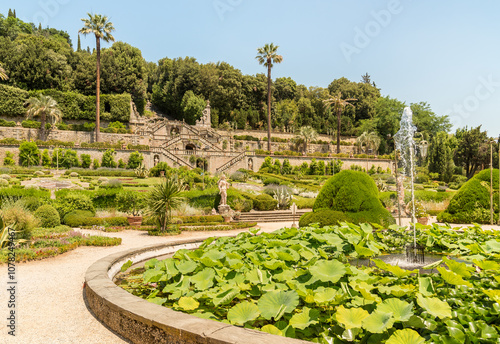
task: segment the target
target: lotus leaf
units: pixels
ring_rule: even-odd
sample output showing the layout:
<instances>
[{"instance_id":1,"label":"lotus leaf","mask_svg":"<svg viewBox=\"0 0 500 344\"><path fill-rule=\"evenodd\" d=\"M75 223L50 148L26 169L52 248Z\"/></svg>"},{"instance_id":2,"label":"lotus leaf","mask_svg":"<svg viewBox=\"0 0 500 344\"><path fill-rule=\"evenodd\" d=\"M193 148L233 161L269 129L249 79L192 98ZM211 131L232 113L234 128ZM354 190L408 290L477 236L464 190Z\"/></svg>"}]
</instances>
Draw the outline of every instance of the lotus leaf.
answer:
<instances>
[{"instance_id":1,"label":"lotus leaf","mask_svg":"<svg viewBox=\"0 0 500 344\"><path fill-rule=\"evenodd\" d=\"M199 306L199 302L197 301L192 297L181 297L178 302L179 307L184 310L189 311L191 311L197 309Z\"/></svg>"},{"instance_id":2,"label":"lotus leaf","mask_svg":"<svg viewBox=\"0 0 500 344\"><path fill-rule=\"evenodd\" d=\"M292 291L272 291L268 292L261 297L258 302L258 307L263 317L268 320L275 318L275 321L279 319L280 314L289 313L293 312L299 303L299 297L296 291L290 290Z\"/></svg>"},{"instance_id":3,"label":"lotus leaf","mask_svg":"<svg viewBox=\"0 0 500 344\"><path fill-rule=\"evenodd\" d=\"M268 324L268 325L263 326L260 330L263 332L266 332L275 335L283 336L283 332L273 325Z\"/></svg>"},{"instance_id":4,"label":"lotus leaf","mask_svg":"<svg viewBox=\"0 0 500 344\"><path fill-rule=\"evenodd\" d=\"M379 311L375 311L368 316L368 317L363 320L362 325L366 330L372 333L383 333L394 325L394 320L391 313L384 313Z\"/></svg>"},{"instance_id":5,"label":"lotus leaf","mask_svg":"<svg viewBox=\"0 0 500 344\"><path fill-rule=\"evenodd\" d=\"M413 314L412 307L413 309L413 303L409 303L405 301L400 300L396 298L390 298L385 300L381 303L377 305L377 311L384 313L392 313L395 321L407 321Z\"/></svg>"},{"instance_id":6,"label":"lotus leaf","mask_svg":"<svg viewBox=\"0 0 500 344\"><path fill-rule=\"evenodd\" d=\"M459 275L451 271L446 270L444 267L438 267L436 268L440 273L442 278L448 283L454 285L464 285L472 288L472 284L470 282L466 281Z\"/></svg>"},{"instance_id":7,"label":"lotus leaf","mask_svg":"<svg viewBox=\"0 0 500 344\"><path fill-rule=\"evenodd\" d=\"M194 271L198 266L195 261L190 260L187 260L183 261L177 261L175 265L178 271L183 274L188 274Z\"/></svg>"},{"instance_id":8,"label":"lotus leaf","mask_svg":"<svg viewBox=\"0 0 500 344\"><path fill-rule=\"evenodd\" d=\"M256 319L260 314L259 308L255 304L248 301L244 301L234 306L229 310L227 314L227 318L231 323L239 325L243 325L248 322Z\"/></svg>"},{"instance_id":9,"label":"lotus leaf","mask_svg":"<svg viewBox=\"0 0 500 344\"><path fill-rule=\"evenodd\" d=\"M294 314L291 319L290 318L289 324L295 328L303 330L304 329L311 325L316 324L319 322L317 320L319 316L319 310L313 309L307 308L309 307L304 307L301 313Z\"/></svg>"},{"instance_id":10,"label":"lotus leaf","mask_svg":"<svg viewBox=\"0 0 500 344\"><path fill-rule=\"evenodd\" d=\"M338 322L343 325L346 330L354 328L361 328L363 320L369 316L369 313L365 310L361 308L350 308L346 309L342 304L337 310L335 317Z\"/></svg>"},{"instance_id":11,"label":"lotus leaf","mask_svg":"<svg viewBox=\"0 0 500 344\"><path fill-rule=\"evenodd\" d=\"M310 268L310 272L312 276L323 282L329 282L334 283L338 281L341 277L345 275L346 271L345 265L336 260L332 260L328 261L318 261Z\"/></svg>"},{"instance_id":12,"label":"lotus leaf","mask_svg":"<svg viewBox=\"0 0 500 344\"><path fill-rule=\"evenodd\" d=\"M424 297L420 294L417 294L417 303L428 312L428 313L441 319L448 318L452 316L451 312L451 308L447 302L439 299L435 297L428 298Z\"/></svg>"},{"instance_id":13,"label":"lotus leaf","mask_svg":"<svg viewBox=\"0 0 500 344\"><path fill-rule=\"evenodd\" d=\"M421 344L425 343L425 340L415 331L411 329L404 329L402 330L398 330L392 334L392 335L386 342L386 344Z\"/></svg>"}]
</instances>

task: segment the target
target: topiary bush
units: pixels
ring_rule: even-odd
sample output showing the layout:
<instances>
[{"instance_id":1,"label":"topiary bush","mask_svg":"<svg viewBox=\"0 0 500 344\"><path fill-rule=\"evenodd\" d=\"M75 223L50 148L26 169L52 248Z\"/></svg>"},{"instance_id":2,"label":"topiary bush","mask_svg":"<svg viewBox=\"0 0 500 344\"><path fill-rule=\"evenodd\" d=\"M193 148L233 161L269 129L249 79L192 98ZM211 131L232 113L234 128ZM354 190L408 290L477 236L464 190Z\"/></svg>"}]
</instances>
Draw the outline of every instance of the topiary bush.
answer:
<instances>
[{"instance_id":1,"label":"topiary bush","mask_svg":"<svg viewBox=\"0 0 500 344\"><path fill-rule=\"evenodd\" d=\"M87 195L80 193L67 193L57 198L55 203L55 207L59 213L60 217L64 219L65 215L69 213L74 210L87 210L94 214L95 214L95 209L91 198Z\"/></svg>"},{"instance_id":2,"label":"topiary bush","mask_svg":"<svg viewBox=\"0 0 500 344\"><path fill-rule=\"evenodd\" d=\"M490 169L480 172L464 184L454 196L451 200L446 210L438 215L438 221L452 223L490 223ZM494 221L498 221L498 169L493 169L493 186L494 194L493 198L494 202Z\"/></svg>"},{"instance_id":3,"label":"topiary bush","mask_svg":"<svg viewBox=\"0 0 500 344\"><path fill-rule=\"evenodd\" d=\"M278 201L271 196L266 194L260 194L253 198L254 209L263 211L274 210L277 208Z\"/></svg>"},{"instance_id":4,"label":"topiary bush","mask_svg":"<svg viewBox=\"0 0 500 344\"><path fill-rule=\"evenodd\" d=\"M384 207L378 197L378 190L376 185L372 178L364 172L348 170L344 170L329 179L322 188L316 199L313 207L313 211L317 211L321 209L328 209L348 213L353 222L359 223L366 219L366 222L371 222L385 225L389 225L395 223L394 219Z\"/></svg>"},{"instance_id":5,"label":"topiary bush","mask_svg":"<svg viewBox=\"0 0 500 344\"><path fill-rule=\"evenodd\" d=\"M85 224L87 218L92 218L94 214L95 213L85 210L74 210L65 215L62 222L67 225L71 227L79 227Z\"/></svg>"},{"instance_id":6,"label":"topiary bush","mask_svg":"<svg viewBox=\"0 0 500 344\"><path fill-rule=\"evenodd\" d=\"M52 206L47 204L41 206L35 211L35 215L40 221L40 223L41 227L46 228L52 228L57 226L61 224L60 221L60 217L58 211Z\"/></svg>"},{"instance_id":7,"label":"topiary bush","mask_svg":"<svg viewBox=\"0 0 500 344\"><path fill-rule=\"evenodd\" d=\"M301 216L299 222L299 226L302 227L308 226L310 224L315 223L319 223L320 227L331 225L336 225L340 222L351 222L349 218L346 214L342 212L329 209L322 209L315 212L309 212Z\"/></svg>"}]
</instances>

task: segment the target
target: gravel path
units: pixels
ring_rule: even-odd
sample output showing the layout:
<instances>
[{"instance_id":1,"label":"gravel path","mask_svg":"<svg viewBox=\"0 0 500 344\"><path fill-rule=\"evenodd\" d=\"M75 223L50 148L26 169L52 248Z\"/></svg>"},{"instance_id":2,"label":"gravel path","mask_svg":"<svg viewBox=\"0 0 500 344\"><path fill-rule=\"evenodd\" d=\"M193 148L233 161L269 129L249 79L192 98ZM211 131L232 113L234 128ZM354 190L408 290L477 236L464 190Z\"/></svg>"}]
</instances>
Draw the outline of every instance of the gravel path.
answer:
<instances>
[{"instance_id":1,"label":"gravel path","mask_svg":"<svg viewBox=\"0 0 500 344\"><path fill-rule=\"evenodd\" d=\"M16 264L16 337L8 336L7 321L9 315L7 285L7 265L0 266L0 339L0 343L45 344L78 344L103 344L130 343L118 336L98 321L87 308L83 296L83 285L85 273L88 267L99 259L114 253L157 243L170 242L190 238L202 238L217 235L217 236L234 235L244 230L205 232L185 232L180 235L168 237L150 237L145 232L133 231L126 231L114 233L100 233L96 234L122 238L122 245L113 247L80 247L74 250L53 258L25 263ZM290 223L264 223L260 225L262 231L269 232L292 224ZM83 231L89 233L96 231Z\"/></svg>"}]
</instances>

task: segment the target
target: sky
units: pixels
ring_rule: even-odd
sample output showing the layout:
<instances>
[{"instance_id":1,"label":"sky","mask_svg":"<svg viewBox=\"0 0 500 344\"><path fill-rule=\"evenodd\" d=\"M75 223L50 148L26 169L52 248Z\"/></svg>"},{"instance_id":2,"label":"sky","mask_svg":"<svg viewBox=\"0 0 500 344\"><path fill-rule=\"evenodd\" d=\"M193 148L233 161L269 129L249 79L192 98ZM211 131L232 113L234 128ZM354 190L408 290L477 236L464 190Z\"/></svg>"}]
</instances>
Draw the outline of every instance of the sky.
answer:
<instances>
[{"instance_id":1,"label":"sky","mask_svg":"<svg viewBox=\"0 0 500 344\"><path fill-rule=\"evenodd\" d=\"M299 85L327 87L333 80L344 77L357 82L367 72L383 94L407 103L428 102L436 115L448 115L453 126L452 133L458 128L481 126L492 137L500 137L500 19L500 2L490 1L370 0L341 1L325 0L189 0L137 1L123 0L119 2L90 0L3 0L0 4L0 13L6 15L9 8L15 9L18 18L69 32L76 49L78 30L84 26L81 20L88 12L107 15L117 31L113 33L116 41L123 41L139 48L146 60L156 62L161 58L194 57L201 63L226 61L246 74L266 73L256 59L257 48L271 42L279 46L278 53L283 56L283 62L272 69L272 77L292 77ZM81 37L82 47L95 48L95 37Z\"/></svg>"}]
</instances>

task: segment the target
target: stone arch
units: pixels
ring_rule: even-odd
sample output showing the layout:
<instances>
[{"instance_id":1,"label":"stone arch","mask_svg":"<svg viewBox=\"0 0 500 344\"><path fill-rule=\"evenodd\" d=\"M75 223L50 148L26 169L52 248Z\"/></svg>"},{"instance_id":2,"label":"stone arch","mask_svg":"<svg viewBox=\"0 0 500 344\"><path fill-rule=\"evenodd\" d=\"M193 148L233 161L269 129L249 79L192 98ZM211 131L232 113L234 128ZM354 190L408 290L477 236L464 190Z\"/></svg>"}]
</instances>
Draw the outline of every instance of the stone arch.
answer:
<instances>
[{"instance_id":1,"label":"stone arch","mask_svg":"<svg viewBox=\"0 0 500 344\"><path fill-rule=\"evenodd\" d=\"M191 143L187 143L185 146L185 150L189 151L193 151L197 149L196 148L195 144Z\"/></svg>"}]
</instances>

